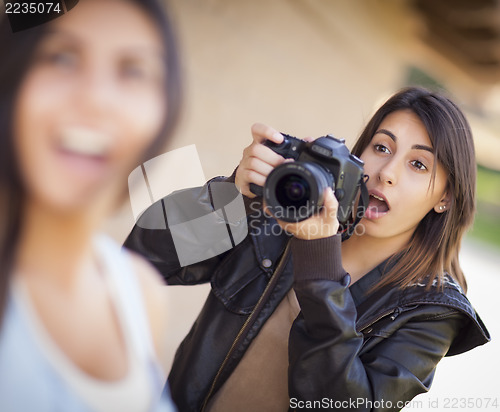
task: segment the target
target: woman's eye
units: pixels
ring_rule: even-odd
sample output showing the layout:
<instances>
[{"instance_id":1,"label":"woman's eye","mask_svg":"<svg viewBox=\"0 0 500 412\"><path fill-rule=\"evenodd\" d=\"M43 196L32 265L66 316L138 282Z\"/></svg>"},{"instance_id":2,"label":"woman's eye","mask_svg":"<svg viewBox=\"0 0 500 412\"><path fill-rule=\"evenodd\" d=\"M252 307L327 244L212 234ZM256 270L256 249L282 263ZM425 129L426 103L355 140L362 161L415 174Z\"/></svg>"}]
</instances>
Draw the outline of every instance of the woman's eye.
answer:
<instances>
[{"instance_id":1,"label":"woman's eye","mask_svg":"<svg viewBox=\"0 0 500 412\"><path fill-rule=\"evenodd\" d=\"M51 65L62 67L74 67L77 63L77 57L75 53L67 51L59 51L57 52L49 52L41 56L40 60Z\"/></svg>"},{"instance_id":2,"label":"woman's eye","mask_svg":"<svg viewBox=\"0 0 500 412\"><path fill-rule=\"evenodd\" d=\"M419 170L427 170L427 167L421 162L417 160L413 160L415 161L411 161L410 164L415 168Z\"/></svg>"},{"instance_id":3,"label":"woman's eye","mask_svg":"<svg viewBox=\"0 0 500 412\"><path fill-rule=\"evenodd\" d=\"M384 153L389 154L390 154L390 149L385 146L381 144L376 144L374 145L375 151Z\"/></svg>"},{"instance_id":4,"label":"woman's eye","mask_svg":"<svg viewBox=\"0 0 500 412\"><path fill-rule=\"evenodd\" d=\"M137 79L141 79L146 78L147 74L146 70L142 67L138 65L130 64L126 64L128 65L123 65L121 69L121 73L124 77L129 78Z\"/></svg>"},{"instance_id":5,"label":"woman's eye","mask_svg":"<svg viewBox=\"0 0 500 412\"><path fill-rule=\"evenodd\" d=\"M159 63L157 64L155 60L136 58L125 58L119 62L118 73L122 80L135 83L145 83L155 85L160 82L162 78L163 66Z\"/></svg>"},{"instance_id":6,"label":"woman's eye","mask_svg":"<svg viewBox=\"0 0 500 412\"><path fill-rule=\"evenodd\" d=\"M155 76L155 72L153 68L146 62L130 60L131 61L123 61L118 68L119 74L124 80L141 81L154 81Z\"/></svg>"}]
</instances>

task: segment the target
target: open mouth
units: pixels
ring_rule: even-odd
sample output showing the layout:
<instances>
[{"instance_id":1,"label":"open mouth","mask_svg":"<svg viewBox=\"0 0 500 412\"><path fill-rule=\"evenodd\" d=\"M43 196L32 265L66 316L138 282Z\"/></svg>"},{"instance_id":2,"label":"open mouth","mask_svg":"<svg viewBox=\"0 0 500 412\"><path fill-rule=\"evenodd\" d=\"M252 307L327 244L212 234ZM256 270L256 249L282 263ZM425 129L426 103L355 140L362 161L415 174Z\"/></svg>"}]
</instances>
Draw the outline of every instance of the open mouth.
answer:
<instances>
[{"instance_id":1,"label":"open mouth","mask_svg":"<svg viewBox=\"0 0 500 412\"><path fill-rule=\"evenodd\" d=\"M365 212L365 217L372 219L378 218L384 216L390 209L389 205L386 199L380 194L374 193L370 193L368 206Z\"/></svg>"},{"instance_id":2,"label":"open mouth","mask_svg":"<svg viewBox=\"0 0 500 412\"><path fill-rule=\"evenodd\" d=\"M380 212L384 213L388 211L389 207L385 199L377 195L373 194L370 194L369 208L374 208Z\"/></svg>"},{"instance_id":3,"label":"open mouth","mask_svg":"<svg viewBox=\"0 0 500 412\"><path fill-rule=\"evenodd\" d=\"M55 148L58 158L65 169L65 173L69 173L72 175L82 176L88 179L101 178L109 165L109 158L113 142L113 138L108 134L98 130L86 127L78 126L69 126L60 130Z\"/></svg>"},{"instance_id":4,"label":"open mouth","mask_svg":"<svg viewBox=\"0 0 500 412\"><path fill-rule=\"evenodd\" d=\"M93 158L102 158L106 156L111 145L111 139L106 134L96 131L81 127L68 127L63 130L60 137L59 146L61 150L74 155Z\"/></svg>"}]
</instances>

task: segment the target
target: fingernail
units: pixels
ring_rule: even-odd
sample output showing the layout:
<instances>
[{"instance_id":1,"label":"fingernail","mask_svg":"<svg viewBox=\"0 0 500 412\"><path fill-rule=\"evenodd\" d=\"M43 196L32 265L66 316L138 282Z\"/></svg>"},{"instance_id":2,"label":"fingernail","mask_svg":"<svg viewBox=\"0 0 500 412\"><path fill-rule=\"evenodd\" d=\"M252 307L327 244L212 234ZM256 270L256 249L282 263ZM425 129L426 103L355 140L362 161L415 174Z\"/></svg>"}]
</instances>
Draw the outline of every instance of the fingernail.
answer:
<instances>
[{"instance_id":1,"label":"fingernail","mask_svg":"<svg viewBox=\"0 0 500 412\"><path fill-rule=\"evenodd\" d=\"M281 133L277 132L276 132L273 134L273 138L280 142L284 141L283 140L283 137Z\"/></svg>"}]
</instances>

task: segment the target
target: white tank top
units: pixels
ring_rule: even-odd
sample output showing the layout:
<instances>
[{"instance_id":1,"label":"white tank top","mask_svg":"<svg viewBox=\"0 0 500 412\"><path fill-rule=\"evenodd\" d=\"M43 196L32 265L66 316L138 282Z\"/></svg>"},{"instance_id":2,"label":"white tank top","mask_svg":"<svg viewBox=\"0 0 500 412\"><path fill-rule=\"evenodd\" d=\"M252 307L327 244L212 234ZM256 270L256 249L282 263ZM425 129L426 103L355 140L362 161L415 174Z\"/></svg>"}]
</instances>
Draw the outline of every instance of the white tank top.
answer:
<instances>
[{"instance_id":1,"label":"white tank top","mask_svg":"<svg viewBox=\"0 0 500 412\"><path fill-rule=\"evenodd\" d=\"M53 340L39 319L22 284L12 281L9 299L0 333L0 408L1 412L35 411L93 411L97 412L174 411L170 399L160 398L165 379L161 372L154 349L139 283L133 271L129 257L110 238L98 236L95 247L104 270L106 283L125 341L128 369L126 376L118 381L103 381L86 374L74 364Z\"/></svg>"}]
</instances>

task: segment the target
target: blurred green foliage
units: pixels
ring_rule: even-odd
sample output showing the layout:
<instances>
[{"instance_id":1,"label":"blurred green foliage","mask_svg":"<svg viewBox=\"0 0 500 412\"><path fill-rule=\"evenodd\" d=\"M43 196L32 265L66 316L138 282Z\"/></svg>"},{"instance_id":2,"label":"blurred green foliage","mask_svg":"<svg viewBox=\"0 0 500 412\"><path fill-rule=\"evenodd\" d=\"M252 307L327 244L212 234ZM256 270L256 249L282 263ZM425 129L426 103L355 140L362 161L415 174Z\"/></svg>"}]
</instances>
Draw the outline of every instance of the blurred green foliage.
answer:
<instances>
[{"instance_id":1,"label":"blurred green foliage","mask_svg":"<svg viewBox=\"0 0 500 412\"><path fill-rule=\"evenodd\" d=\"M477 212L473 228L469 235L500 247L500 172L482 167L478 165L477 188Z\"/></svg>"}]
</instances>

